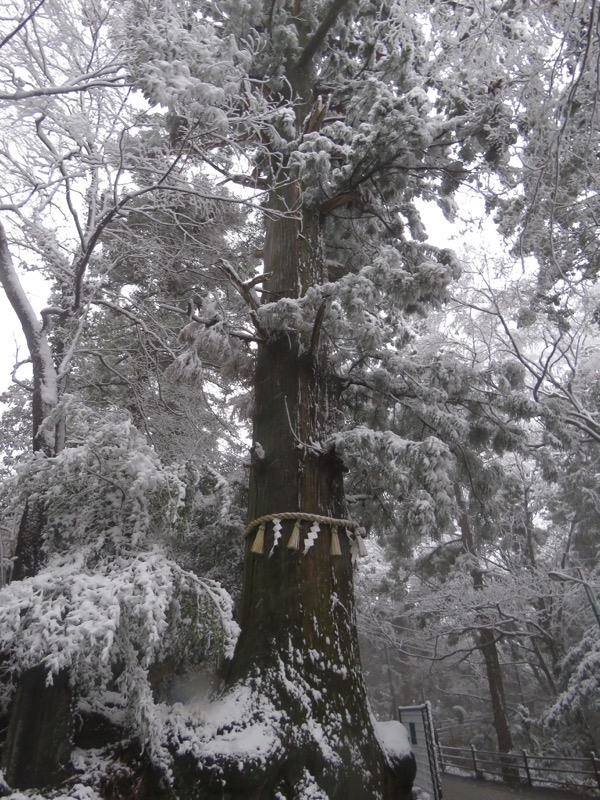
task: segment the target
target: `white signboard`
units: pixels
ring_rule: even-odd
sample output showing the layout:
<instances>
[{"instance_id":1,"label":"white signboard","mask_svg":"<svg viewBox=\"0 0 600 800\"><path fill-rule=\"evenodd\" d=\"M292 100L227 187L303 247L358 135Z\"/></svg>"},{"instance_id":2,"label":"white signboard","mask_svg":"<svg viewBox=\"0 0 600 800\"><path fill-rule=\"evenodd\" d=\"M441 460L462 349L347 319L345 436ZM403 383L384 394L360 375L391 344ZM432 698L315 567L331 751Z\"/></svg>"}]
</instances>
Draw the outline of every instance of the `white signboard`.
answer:
<instances>
[{"instance_id":1,"label":"white signboard","mask_svg":"<svg viewBox=\"0 0 600 800\"><path fill-rule=\"evenodd\" d=\"M442 791L433 724L430 703L425 703L421 705L402 707L398 708L400 721L408 732L410 744L416 759L417 772L414 784L430 794L432 800L442 800Z\"/></svg>"}]
</instances>

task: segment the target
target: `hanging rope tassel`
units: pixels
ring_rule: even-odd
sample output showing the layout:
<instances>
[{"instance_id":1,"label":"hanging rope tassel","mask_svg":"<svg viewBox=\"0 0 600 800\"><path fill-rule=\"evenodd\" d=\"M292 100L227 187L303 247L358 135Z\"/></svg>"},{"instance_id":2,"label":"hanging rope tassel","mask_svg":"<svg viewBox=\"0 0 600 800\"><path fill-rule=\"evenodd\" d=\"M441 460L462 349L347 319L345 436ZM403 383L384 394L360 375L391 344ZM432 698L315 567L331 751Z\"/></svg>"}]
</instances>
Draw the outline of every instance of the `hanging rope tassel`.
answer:
<instances>
[{"instance_id":1,"label":"hanging rope tassel","mask_svg":"<svg viewBox=\"0 0 600 800\"><path fill-rule=\"evenodd\" d=\"M301 520L297 519L294 524L293 528L287 547L292 550L299 550L300 544L300 526Z\"/></svg>"},{"instance_id":2,"label":"hanging rope tassel","mask_svg":"<svg viewBox=\"0 0 600 800\"><path fill-rule=\"evenodd\" d=\"M264 551L264 537L266 524L273 521L273 543L269 555L273 554L281 539L282 533L282 521L295 520L287 546L289 550L296 551L300 550L301 523L312 523L304 542L304 554L313 547L318 537L320 526L325 525L330 526L330 556L341 556L340 535L340 527L343 528L350 542L351 553L353 564L361 556L368 555L362 538L367 532L350 519L337 518L306 512L279 512L261 516L248 522L244 530L244 537L248 537L256 531L255 539L250 551L261 555Z\"/></svg>"},{"instance_id":3,"label":"hanging rope tassel","mask_svg":"<svg viewBox=\"0 0 600 800\"><path fill-rule=\"evenodd\" d=\"M264 544L265 526L264 522L260 524L253 544L251 548L251 552L258 554L264 554Z\"/></svg>"},{"instance_id":4,"label":"hanging rope tassel","mask_svg":"<svg viewBox=\"0 0 600 800\"><path fill-rule=\"evenodd\" d=\"M355 538L359 557L364 557L368 555L368 552L362 534L365 533L364 528L360 528L356 531Z\"/></svg>"},{"instance_id":5,"label":"hanging rope tassel","mask_svg":"<svg viewBox=\"0 0 600 800\"><path fill-rule=\"evenodd\" d=\"M341 550L338 529L338 525L332 525L331 530L331 539L330 552L331 556L341 556Z\"/></svg>"}]
</instances>

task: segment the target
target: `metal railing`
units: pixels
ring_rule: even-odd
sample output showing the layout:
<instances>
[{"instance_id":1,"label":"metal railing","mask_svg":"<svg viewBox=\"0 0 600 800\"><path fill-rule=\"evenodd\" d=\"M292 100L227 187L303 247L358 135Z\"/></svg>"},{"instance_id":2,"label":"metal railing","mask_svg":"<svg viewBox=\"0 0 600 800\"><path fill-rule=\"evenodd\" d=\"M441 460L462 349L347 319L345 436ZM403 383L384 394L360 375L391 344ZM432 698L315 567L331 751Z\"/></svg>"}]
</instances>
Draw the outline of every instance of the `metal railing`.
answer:
<instances>
[{"instance_id":1,"label":"metal railing","mask_svg":"<svg viewBox=\"0 0 600 800\"><path fill-rule=\"evenodd\" d=\"M438 745L439 760L442 771L452 768L474 773L477 778L499 778L503 781L508 770L514 780L531 786L538 785L577 789L586 788L600 793L600 759L597 754L592 752L589 757L567 757L536 755L524 750L520 753L501 754L490 751L478 750L472 745L468 747L455 747Z\"/></svg>"}]
</instances>

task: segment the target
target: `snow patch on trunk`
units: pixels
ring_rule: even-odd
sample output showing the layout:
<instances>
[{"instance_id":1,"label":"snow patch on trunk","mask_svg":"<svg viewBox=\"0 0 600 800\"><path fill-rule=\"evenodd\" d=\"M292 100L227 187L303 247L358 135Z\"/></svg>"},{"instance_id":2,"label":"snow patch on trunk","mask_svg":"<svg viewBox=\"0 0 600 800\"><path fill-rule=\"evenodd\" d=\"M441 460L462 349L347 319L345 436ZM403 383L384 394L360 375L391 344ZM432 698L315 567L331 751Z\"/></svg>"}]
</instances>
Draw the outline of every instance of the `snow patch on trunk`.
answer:
<instances>
[{"instance_id":1,"label":"snow patch on trunk","mask_svg":"<svg viewBox=\"0 0 600 800\"><path fill-rule=\"evenodd\" d=\"M170 728L178 745L179 755L189 753L200 761L213 760L217 763L224 758L257 765L265 765L275 757L283 747L278 734L284 715L249 686L239 685L219 698L208 702L203 698L184 705L179 703L170 708L162 706L166 716L165 722Z\"/></svg>"},{"instance_id":2,"label":"snow patch on trunk","mask_svg":"<svg viewBox=\"0 0 600 800\"><path fill-rule=\"evenodd\" d=\"M373 720L373 724L376 736L386 758L389 763L394 763L411 756L412 752L410 745L408 734L404 726L399 722L394 720L388 721L381 721Z\"/></svg>"}]
</instances>

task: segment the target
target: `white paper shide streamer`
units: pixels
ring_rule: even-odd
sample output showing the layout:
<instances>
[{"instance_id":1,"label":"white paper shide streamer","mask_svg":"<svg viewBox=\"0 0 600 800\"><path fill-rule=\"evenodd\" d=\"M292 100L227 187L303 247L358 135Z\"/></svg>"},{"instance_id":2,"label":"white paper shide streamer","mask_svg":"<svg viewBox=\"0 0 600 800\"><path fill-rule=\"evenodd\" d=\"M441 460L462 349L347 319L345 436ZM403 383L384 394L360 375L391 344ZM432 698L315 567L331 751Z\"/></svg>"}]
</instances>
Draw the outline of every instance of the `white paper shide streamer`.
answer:
<instances>
[{"instance_id":1,"label":"white paper shide streamer","mask_svg":"<svg viewBox=\"0 0 600 800\"><path fill-rule=\"evenodd\" d=\"M320 530L320 524L315 521L312 524L310 529L304 542L304 556L313 545L318 537Z\"/></svg>"},{"instance_id":2,"label":"white paper shide streamer","mask_svg":"<svg viewBox=\"0 0 600 800\"><path fill-rule=\"evenodd\" d=\"M282 535L282 525L280 519L277 518L273 520L273 544L269 554L270 557L278 545Z\"/></svg>"}]
</instances>

